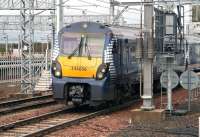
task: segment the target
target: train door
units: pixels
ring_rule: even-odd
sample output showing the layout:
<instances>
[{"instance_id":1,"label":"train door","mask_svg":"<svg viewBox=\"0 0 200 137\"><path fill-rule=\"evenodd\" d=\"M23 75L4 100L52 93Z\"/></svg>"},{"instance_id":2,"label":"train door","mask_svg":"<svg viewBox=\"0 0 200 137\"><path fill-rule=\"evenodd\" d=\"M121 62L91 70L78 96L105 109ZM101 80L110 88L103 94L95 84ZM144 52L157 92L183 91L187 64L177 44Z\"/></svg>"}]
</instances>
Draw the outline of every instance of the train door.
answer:
<instances>
[{"instance_id":1,"label":"train door","mask_svg":"<svg viewBox=\"0 0 200 137\"><path fill-rule=\"evenodd\" d=\"M129 60L129 50L128 41L126 38L124 41L124 54L123 52L124 58L124 73L127 77L128 72Z\"/></svg>"}]
</instances>

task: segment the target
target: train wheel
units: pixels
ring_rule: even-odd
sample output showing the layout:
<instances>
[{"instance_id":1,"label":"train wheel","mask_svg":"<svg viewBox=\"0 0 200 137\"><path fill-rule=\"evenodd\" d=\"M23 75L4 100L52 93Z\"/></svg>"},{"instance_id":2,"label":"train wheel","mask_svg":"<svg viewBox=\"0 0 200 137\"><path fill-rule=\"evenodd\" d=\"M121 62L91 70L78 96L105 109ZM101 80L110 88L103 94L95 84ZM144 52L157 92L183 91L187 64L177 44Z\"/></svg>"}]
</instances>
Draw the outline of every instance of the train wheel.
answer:
<instances>
[{"instance_id":1,"label":"train wheel","mask_svg":"<svg viewBox=\"0 0 200 137\"><path fill-rule=\"evenodd\" d=\"M80 105L80 103L74 102L73 101L73 105L76 107L79 107Z\"/></svg>"}]
</instances>

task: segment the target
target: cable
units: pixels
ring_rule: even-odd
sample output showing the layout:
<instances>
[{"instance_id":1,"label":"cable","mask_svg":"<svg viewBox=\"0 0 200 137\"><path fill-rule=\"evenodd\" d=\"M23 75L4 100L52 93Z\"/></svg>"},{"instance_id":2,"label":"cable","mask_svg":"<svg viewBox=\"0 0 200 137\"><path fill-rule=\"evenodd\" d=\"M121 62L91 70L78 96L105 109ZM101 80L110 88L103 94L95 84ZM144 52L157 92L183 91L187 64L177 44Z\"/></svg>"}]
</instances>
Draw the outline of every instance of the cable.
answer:
<instances>
[{"instance_id":1,"label":"cable","mask_svg":"<svg viewBox=\"0 0 200 137\"><path fill-rule=\"evenodd\" d=\"M78 0L81 2L89 4L96 4L94 3L88 2L83 0ZM140 11L140 9L135 8L131 8L129 7L128 9L136 11ZM111 9L110 8L110 7L103 6L101 5L96 5L103 8ZM124 5L119 5L119 7L127 7ZM100 0L95 0L98 1Z\"/></svg>"},{"instance_id":2,"label":"cable","mask_svg":"<svg viewBox=\"0 0 200 137\"><path fill-rule=\"evenodd\" d=\"M94 4L98 7L100 7L108 9L111 7L101 6L103 5L97 5L94 3L89 2L82 0L78 0L78 1L89 4Z\"/></svg>"},{"instance_id":3,"label":"cable","mask_svg":"<svg viewBox=\"0 0 200 137\"><path fill-rule=\"evenodd\" d=\"M54 6L59 6L64 4L69 1L71 0L67 0L65 1L60 4L58 4L54 3ZM51 4L53 3L45 2L46 4ZM44 1L39 1L43 3L44 3Z\"/></svg>"},{"instance_id":4,"label":"cable","mask_svg":"<svg viewBox=\"0 0 200 137\"><path fill-rule=\"evenodd\" d=\"M74 8L77 7L84 7L89 5L87 5L73 6L73 7L69 5L63 5L67 2L71 0L67 0L60 4L61 6L66 7L70 9L76 10L83 11L83 10L91 13L101 14L105 14L103 13L98 12L94 11L91 11L87 9ZM98 5L94 3L89 2L82 0L78 0L78 1L88 4L90 4L90 6L102 7L103 8L110 9L110 7L102 6L103 5ZM137 14L141 14L139 13L138 13L130 11L130 10L141 11L139 9L131 8L130 8L126 11L124 12L128 13L126 12ZM36 14L38 15L48 10L44 10L38 13ZM102 0L97 0L95 1L99 1L103 2ZM105 0L104 3L109 4L109 2L105 2ZM60 6L58 4L54 4L56 6ZM45 3L52 4L48 2L47 2ZM122 7L124 7L123 5Z\"/></svg>"},{"instance_id":5,"label":"cable","mask_svg":"<svg viewBox=\"0 0 200 137\"><path fill-rule=\"evenodd\" d=\"M104 14L106 13L95 12L97 11L92 11L87 9L75 8L70 7L66 5L62 7L67 7L69 9L77 10L82 11L86 11L92 13L100 14Z\"/></svg>"},{"instance_id":6,"label":"cable","mask_svg":"<svg viewBox=\"0 0 200 137\"><path fill-rule=\"evenodd\" d=\"M105 14L103 13L98 12L94 11L93 11L86 9L76 8L69 5L63 5L67 2L71 0L67 0L65 1L61 4L60 5L69 9L77 10L82 11L86 11L92 13L101 14ZM42 10L42 11L34 15L38 15L48 10ZM82 2L89 4L92 4L97 6L99 5L96 5L96 4L83 1ZM80 6L76 6L79 7L84 7L84 5ZM58 4L54 4L56 6L60 6ZM103 7L105 8L106 8L108 7ZM102 7L104 6L100 6ZM49 2L49 4L50 4L50 3ZM92 5L90 5L90 6L91 6Z\"/></svg>"},{"instance_id":7,"label":"cable","mask_svg":"<svg viewBox=\"0 0 200 137\"><path fill-rule=\"evenodd\" d=\"M47 9L43 10L33 15L34 16L38 15L44 12L49 10L50 9ZM54 2L54 6L58 6L61 5L61 6L67 2L71 0L67 0L65 1L60 4L55 4ZM53 3L45 2L48 4L52 4ZM44 1L39 1L42 2Z\"/></svg>"},{"instance_id":8,"label":"cable","mask_svg":"<svg viewBox=\"0 0 200 137\"><path fill-rule=\"evenodd\" d=\"M97 1L108 4L109 4L111 3L103 0L95 0Z\"/></svg>"},{"instance_id":9,"label":"cable","mask_svg":"<svg viewBox=\"0 0 200 137\"><path fill-rule=\"evenodd\" d=\"M141 13L134 12L129 10L140 11L140 9L130 8L129 8L124 12L127 12L136 14L140 14ZM89 4L94 4L94 3L83 1L85 0L78 0L81 2ZM107 8L105 9L110 9L110 7L103 6L101 5L97 5L98 7ZM122 6L120 7L124 7L126 6Z\"/></svg>"},{"instance_id":10,"label":"cable","mask_svg":"<svg viewBox=\"0 0 200 137\"><path fill-rule=\"evenodd\" d=\"M97 5L69 5L67 6L74 7L87 7L94 6L92 7L97 6L99 5Z\"/></svg>"},{"instance_id":11,"label":"cable","mask_svg":"<svg viewBox=\"0 0 200 137\"><path fill-rule=\"evenodd\" d=\"M60 5L69 9L77 10L82 11L84 10L88 12L99 14L105 14L103 13L98 12L94 11L91 11L87 9L75 8L74 8L69 5L63 5L67 2L71 0L67 0L65 1L61 4ZM82 0L78 0L80 1L88 4L95 5L97 7L108 8L110 7L106 7L98 5L97 5L94 3L87 2ZM54 4L56 6L60 6L58 4ZM80 6L78 7L84 7L84 5ZM45 11L46 11L48 10L43 10L41 13ZM47 2L45 2L48 4L51 4Z\"/></svg>"},{"instance_id":12,"label":"cable","mask_svg":"<svg viewBox=\"0 0 200 137\"><path fill-rule=\"evenodd\" d=\"M79 8L75 8L78 7L82 7L93 6L100 7L108 9L110 9L110 7L99 5L98 5L94 3L89 2L82 0L78 0L81 2L89 4L90 5L71 6L73 5L63 5L69 1L71 0L66 0L60 4L55 4L54 2L53 6L58 6L60 5L69 9L81 11L86 11L90 13L101 14L106 14L104 13L98 12L90 10L83 8L85 9ZM127 12L136 14L140 14L141 13L132 12L129 10L134 10L139 11L138 9L130 8L126 11L124 12L128 13ZM46 11L48 11L48 9L44 9L46 10L43 10L33 15L34 16L36 16ZM108 4L110 3L103 0L95 0L98 1L102 2ZM51 4L53 3L46 2L44 3ZM129 19L130 21L130 18L123 18L125 19ZM40 2L45 2L43 1L37 1ZM135 18L134 21L136 20Z\"/></svg>"}]
</instances>

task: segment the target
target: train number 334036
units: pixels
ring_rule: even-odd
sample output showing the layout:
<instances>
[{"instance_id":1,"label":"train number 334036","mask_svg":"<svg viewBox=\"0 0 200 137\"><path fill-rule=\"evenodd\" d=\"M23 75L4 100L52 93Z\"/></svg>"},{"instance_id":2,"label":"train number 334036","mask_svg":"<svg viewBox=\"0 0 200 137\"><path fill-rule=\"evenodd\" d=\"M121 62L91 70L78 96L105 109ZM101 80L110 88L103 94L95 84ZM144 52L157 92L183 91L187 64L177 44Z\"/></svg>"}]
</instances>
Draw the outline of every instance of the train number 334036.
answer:
<instances>
[{"instance_id":1,"label":"train number 334036","mask_svg":"<svg viewBox=\"0 0 200 137\"><path fill-rule=\"evenodd\" d=\"M72 70L81 71L87 71L87 68L83 66L72 66Z\"/></svg>"}]
</instances>

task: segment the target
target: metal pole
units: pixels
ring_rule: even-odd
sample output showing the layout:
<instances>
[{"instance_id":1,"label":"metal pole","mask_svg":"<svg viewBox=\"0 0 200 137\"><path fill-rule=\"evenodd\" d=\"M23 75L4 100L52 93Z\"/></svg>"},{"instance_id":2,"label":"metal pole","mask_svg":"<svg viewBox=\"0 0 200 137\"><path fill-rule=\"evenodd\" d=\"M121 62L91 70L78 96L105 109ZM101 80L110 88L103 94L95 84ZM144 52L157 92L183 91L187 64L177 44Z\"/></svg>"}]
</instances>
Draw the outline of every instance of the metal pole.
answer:
<instances>
[{"instance_id":1,"label":"metal pole","mask_svg":"<svg viewBox=\"0 0 200 137\"><path fill-rule=\"evenodd\" d=\"M7 34L5 38L6 40L6 56L8 53L8 36Z\"/></svg>"},{"instance_id":2,"label":"metal pole","mask_svg":"<svg viewBox=\"0 0 200 137\"><path fill-rule=\"evenodd\" d=\"M49 50L49 38L47 34L47 45L46 49Z\"/></svg>"},{"instance_id":3,"label":"metal pole","mask_svg":"<svg viewBox=\"0 0 200 137\"><path fill-rule=\"evenodd\" d=\"M163 90L161 85L161 105L160 107L162 110L163 106ZM163 64L162 62L161 67L162 71L160 72L163 72Z\"/></svg>"},{"instance_id":4,"label":"metal pole","mask_svg":"<svg viewBox=\"0 0 200 137\"><path fill-rule=\"evenodd\" d=\"M140 73L140 96L141 98L143 93L142 92L143 83L143 79L142 81L143 75L142 76L143 72L143 67L142 63L143 59L142 61L143 53L142 54L143 49L143 39L142 41L143 29L142 31L143 27L142 25L143 21L143 14L142 10L143 6L141 2L140 16L140 30L141 28L140 37L140 45L141 49L140 52L141 52L140 56L141 54L140 59L140 66L141 66L140 70L141 68Z\"/></svg>"},{"instance_id":5,"label":"metal pole","mask_svg":"<svg viewBox=\"0 0 200 137\"><path fill-rule=\"evenodd\" d=\"M20 44L21 39L20 41L20 34L18 37L18 55L20 58L22 48L20 47L21 43Z\"/></svg>"},{"instance_id":6,"label":"metal pole","mask_svg":"<svg viewBox=\"0 0 200 137\"><path fill-rule=\"evenodd\" d=\"M110 16L110 25L113 21L114 17L114 12L115 8L114 4L114 0L110 0L110 14L109 12Z\"/></svg>"},{"instance_id":7,"label":"metal pole","mask_svg":"<svg viewBox=\"0 0 200 137\"><path fill-rule=\"evenodd\" d=\"M54 29L52 25L53 30L52 30L54 42L53 45L55 46L51 49L53 49L52 54L52 60L55 60L58 55L60 49L59 47L58 38L58 34L60 30L63 26L63 13L62 0L57 0L57 12L56 10L57 18L57 23L56 21L57 25L55 37L54 34Z\"/></svg>"},{"instance_id":8,"label":"metal pole","mask_svg":"<svg viewBox=\"0 0 200 137\"><path fill-rule=\"evenodd\" d=\"M63 5L62 7L63 0L57 0L57 12L56 10L57 14L57 25L56 32L58 35L59 30L63 27Z\"/></svg>"},{"instance_id":9,"label":"metal pole","mask_svg":"<svg viewBox=\"0 0 200 137\"><path fill-rule=\"evenodd\" d=\"M51 65L52 63L53 58L54 60L53 56L54 54L53 51L54 53L55 43L55 27L53 22L52 24L52 33L51 31L52 35L51 46Z\"/></svg>"},{"instance_id":10,"label":"metal pole","mask_svg":"<svg viewBox=\"0 0 200 137\"><path fill-rule=\"evenodd\" d=\"M28 50L28 54L29 66L28 64L29 68L29 75L30 85L29 83L30 87L30 91L28 92L32 92L30 93L34 94L34 81L33 76L34 74L32 66L32 52L33 40L34 36L33 32L34 34L33 29L33 24L34 26L33 20L34 16L33 18L34 10L34 0L29 0L29 17L28 15L29 21L29 39Z\"/></svg>"},{"instance_id":11,"label":"metal pole","mask_svg":"<svg viewBox=\"0 0 200 137\"><path fill-rule=\"evenodd\" d=\"M52 38L51 41L51 49L50 47L51 53L51 63L52 65L53 56L53 52L55 40L55 10L54 10L50 12L51 14L51 30L52 28L51 33ZM52 8L55 9L55 0L50 1L52 2L51 5Z\"/></svg>"},{"instance_id":12,"label":"metal pole","mask_svg":"<svg viewBox=\"0 0 200 137\"><path fill-rule=\"evenodd\" d=\"M144 81L143 89L143 93L144 93L142 97L143 99L143 104L141 107L141 109L147 110L151 110L155 108L153 104L153 67L152 68L153 64L153 38L152 34L153 30L153 5L151 4L147 4L145 3L144 6L144 31L145 29L144 36L144 46L143 50L144 56L143 75L143 83ZM149 2L153 2L153 0L146 0L144 1L148 3Z\"/></svg>"},{"instance_id":13,"label":"metal pole","mask_svg":"<svg viewBox=\"0 0 200 137\"><path fill-rule=\"evenodd\" d=\"M48 70L48 49L46 49L45 58L45 70Z\"/></svg>"},{"instance_id":14,"label":"metal pole","mask_svg":"<svg viewBox=\"0 0 200 137\"><path fill-rule=\"evenodd\" d=\"M191 28L190 30L191 26L190 24L192 23L192 0L191 0L191 4L189 4L189 18L188 16L189 20L187 26L188 24L188 36L191 32L190 33ZM192 33L193 33L193 32L192 31Z\"/></svg>"},{"instance_id":15,"label":"metal pole","mask_svg":"<svg viewBox=\"0 0 200 137\"><path fill-rule=\"evenodd\" d=\"M34 86L34 82L33 78L34 72L32 68L32 46L34 34L33 33L33 23L34 5L34 0L28 0L30 1L25 0L21 0L21 12L20 10L21 18L21 72L21 92L24 93L29 93L34 94L34 90L33 92Z\"/></svg>"},{"instance_id":16,"label":"metal pole","mask_svg":"<svg viewBox=\"0 0 200 137\"><path fill-rule=\"evenodd\" d=\"M188 110L190 113L191 109L191 75L189 65L188 67Z\"/></svg>"},{"instance_id":17,"label":"metal pole","mask_svg":"<svg viewBox=\"0 0 200 137\"><path fill-rule=\"evenodd\" d=\"M48 57L49 45L48 34L47 37L47 41L46 54L46 67L45 65L47 71L48 69Z\"/></svg>"},{"instance_id":18,"label":"metal pole","mask_svg":"<svg viewBox=\"0 0 200 137\"><path fill-rule=\"evenodd\" d=\"M167 106L167 110L169 110L171 114L172 109L173 111L172 102L172 88L170 87L172 87L171 83L172 85L171 80L171 75L170 71L171 71L170 67L168 67L168 82L167 95L167 102L168 100Z\"/></svg>"}]
</instances>

